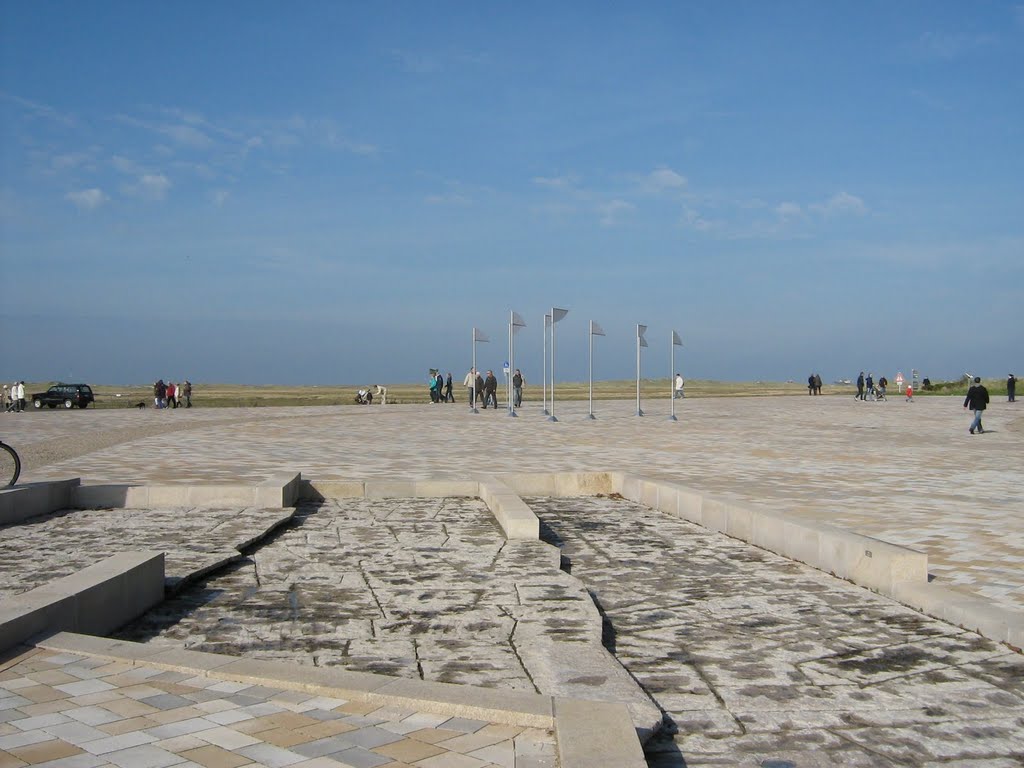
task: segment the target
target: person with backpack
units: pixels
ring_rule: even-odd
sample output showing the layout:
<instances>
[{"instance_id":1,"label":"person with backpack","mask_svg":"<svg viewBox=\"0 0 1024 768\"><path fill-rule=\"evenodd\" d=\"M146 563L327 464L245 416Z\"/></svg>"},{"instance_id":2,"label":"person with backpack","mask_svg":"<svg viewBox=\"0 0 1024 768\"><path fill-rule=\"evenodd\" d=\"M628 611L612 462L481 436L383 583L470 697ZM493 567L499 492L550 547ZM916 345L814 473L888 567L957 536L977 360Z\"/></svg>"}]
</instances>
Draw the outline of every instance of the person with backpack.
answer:
<instances>
[{"instance_id":1,"label":"person with backpack","mask_svg":"<svg viewBox=\"0 0 1024 768\"><path fill-rule=\"evenodd\" d=\"M982 422L982 417L989 401L989 394L987 390L981 382L981 378L976 376L973 384L968 391L964 403L965 410L969 408L974 411L975 417L969 429L970 434L975 434L976 429L979 434L984 433Z\"/></svg>"}]
</instances>

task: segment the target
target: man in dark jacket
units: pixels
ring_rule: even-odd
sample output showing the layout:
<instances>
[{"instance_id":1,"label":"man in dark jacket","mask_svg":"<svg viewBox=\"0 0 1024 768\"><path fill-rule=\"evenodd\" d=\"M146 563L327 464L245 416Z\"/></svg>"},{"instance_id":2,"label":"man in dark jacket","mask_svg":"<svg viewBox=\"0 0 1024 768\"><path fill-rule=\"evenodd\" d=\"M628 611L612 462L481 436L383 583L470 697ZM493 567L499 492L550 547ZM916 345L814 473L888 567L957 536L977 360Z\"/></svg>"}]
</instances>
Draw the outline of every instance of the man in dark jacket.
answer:
<instances>
[{"instance_id":1,"label":"man in dark jacket","mask_svg":"<svg viewBox=\"0 0 1024 768\"><path fill-rule=\"evenodd\" d=\"M989 402L989 394L986 388L981 383L980 377L975 377L973 385L968 390L964 403L964 408L974 410L975 416L969 430L970 434L974 434L977 429L977 433L985 433L982 424L982 415Z\"/></svg>"},{"instance_id":2,"label":"man in dark jacket","mask_svg":"<svg viewBox=\"0 0 1024 768\"><path fill-rule=\"evenodd\" d=\"M485 380L485 394L484 407L485 409L490 401L495 409L498 407L496 395L497 389L497 380L492 370L488 370L486 379Z\"/></svg>"},{"instance_id":3,"label":"man in dark jacket","mask_svg":"<svg viewBox=\"0 0 1024 768\"><path fill-rule=\"evenodd\" d=\"M1016 378L1012 373L1008 375L1007 384L1007 390L1008 402L1015 402L1015 392Z\"/></svg>"},{"instance_id":4,"label":"man in dark jacket","mask_svg":"<svg viewBox=\"0 0 1024 768\"><path fill-rule=\"evenodd\" d=\"M857 392L856 399L864 400L865 398L864 384L865 385L864 375L861 371L856 381L857 388Z\"/></svg>"}]
</instances>

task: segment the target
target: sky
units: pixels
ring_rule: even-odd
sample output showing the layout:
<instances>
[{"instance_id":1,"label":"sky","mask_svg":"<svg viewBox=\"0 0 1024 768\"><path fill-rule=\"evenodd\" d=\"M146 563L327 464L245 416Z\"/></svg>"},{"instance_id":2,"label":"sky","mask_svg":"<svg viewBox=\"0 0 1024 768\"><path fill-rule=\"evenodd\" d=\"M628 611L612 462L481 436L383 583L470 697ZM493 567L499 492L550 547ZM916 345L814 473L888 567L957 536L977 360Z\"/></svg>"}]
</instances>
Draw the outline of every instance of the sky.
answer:
<instances>
[{"instance_id":1,"label":"sky","mask_svg":"<svg viewBox=\"0 0 1024 768\"><path fill-rule=\"evenodd\" d=\"M544 314L554 307L570 310L556 327L556 380L587 380L591 320L607 333L594 339L594 377L631 380L636 374L636 324L647 325L642 376L669 376L676 330L675 365L687 379L800 380L817 371L826 380L918 370L936 381L972 372L995 377L1024 372L1024 4L1011 2L860 1L582 3L253 2L0 2L0 379L128 384L168 380L262 384L415 383L433 366L462 375L471 363L473 327L491 338L475 346L479 367L499 369L506 360L510 311L527 322L516 335L515 363L534 384L541 381Z\"/></svg>"}]
</instances>

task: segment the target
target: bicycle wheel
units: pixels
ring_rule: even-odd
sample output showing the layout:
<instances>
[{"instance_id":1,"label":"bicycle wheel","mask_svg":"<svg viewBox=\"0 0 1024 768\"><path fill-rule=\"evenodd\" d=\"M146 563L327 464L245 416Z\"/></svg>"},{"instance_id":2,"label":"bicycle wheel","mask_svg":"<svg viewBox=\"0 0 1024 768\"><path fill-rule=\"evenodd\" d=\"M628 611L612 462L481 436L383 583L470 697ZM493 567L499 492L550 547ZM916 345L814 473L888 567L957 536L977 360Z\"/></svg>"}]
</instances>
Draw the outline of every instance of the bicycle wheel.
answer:
<instances>
[{"instance_id":1,"label":"bicycle wheel","mask_svg":"<svg viewBox=\"0 0 1024 768\"><path fill-rule=\"evenodd\" d=\"M12 486L17 482L21 469L21 464L19 456L12 447L4 443L0 443L0 477L0 487L8 487Z\"/></svg>"}]
</instances>

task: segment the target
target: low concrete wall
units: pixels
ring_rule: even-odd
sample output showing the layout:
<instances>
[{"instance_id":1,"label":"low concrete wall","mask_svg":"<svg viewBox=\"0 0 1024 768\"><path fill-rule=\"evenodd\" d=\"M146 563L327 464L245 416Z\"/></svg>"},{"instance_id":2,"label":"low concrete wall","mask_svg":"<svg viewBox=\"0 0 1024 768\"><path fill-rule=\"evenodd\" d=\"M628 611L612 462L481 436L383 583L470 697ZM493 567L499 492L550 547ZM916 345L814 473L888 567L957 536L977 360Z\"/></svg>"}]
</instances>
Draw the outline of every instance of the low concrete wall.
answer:
<instances>
[{"instance_id":1,"label":"low concrete wall","mask_svg":"<svg viewBox=\"0 0 1024 768\"><path fill-rule=\"evenodd\" d=\"M508 539L540 540L540 524L536 515L513 490L499 480L490 477L481 479L479 486L479 496L489 508Z\"/></svg>"},{"instance_id":2,"label":"low concrete wall","mask_svg":"<svg viewBox=\"0 0 1024 768\"><path fill-rule=\"evenodd\" d=\"M75 488L68 503L62 506L82 509L127 508L147 509L161 507L232 506L271 508L293 506L298 498L303 485L300 473L284 473L257 485L227 484L195 485L164 485L136 486L119 484L80 486Z\"/></svg>"},{"instance_id":3,"label":"low concrete wall","mask_svg":"<svg viewBox=\"0 0 1024 768\"><path fill-rule=\"evenodd\" d=\"M74 478L68 480L22 484L0 491L0 525L7 525L19 523L27 519L72 506L72 498L80 483L80 479Z\"/></svg>"},{"instance_id":4,"label":"low concrete wall","mask_svg":"<svg viewBox=\"0 0 1024 768\"><path fill-rule=\"evenodd\" d=\"M908 582L897 584L892 598L929 615L978 633L993 640L1005 643L1019 652L1024 648L1024 614L994 607L984 599L932 583Z\"/></svg>"},{"instance_id":5,"label":"low concrete wall","mask_svg":"<svg viewBox=\"0 0 1024 768\"><path fill-rule=\"evenodd\" d=\"M43 632L69 631L105 635L139 616L164 599L164 554L152 552L129 552L115 555L74 574L21 594L0 603L0 652Z\"/></svg>"},{"instance_id":6,"label":"low concrete wall","mask_svg":"<svg viewBox=\"0 0 1024 768\"><path fill-rule=\"evenodd\" d=\"M927 583L928 574L926 554L825 524L803 521L773 511L756 509L706 496L691 488L670 483L645 479L622 473L612 473L612 481L616 492L631 500L745 541L891 596L902 582Z\"/></svg>"}]
</instances>

